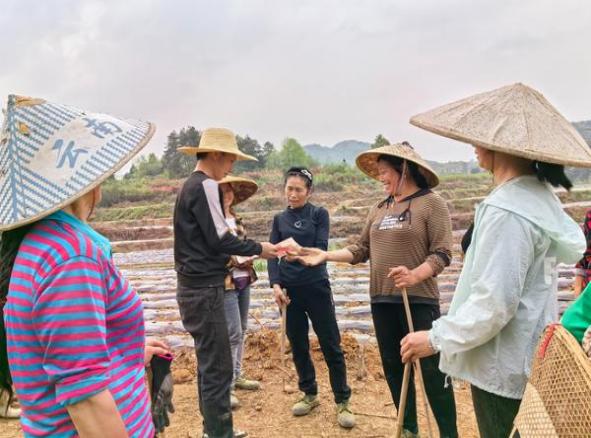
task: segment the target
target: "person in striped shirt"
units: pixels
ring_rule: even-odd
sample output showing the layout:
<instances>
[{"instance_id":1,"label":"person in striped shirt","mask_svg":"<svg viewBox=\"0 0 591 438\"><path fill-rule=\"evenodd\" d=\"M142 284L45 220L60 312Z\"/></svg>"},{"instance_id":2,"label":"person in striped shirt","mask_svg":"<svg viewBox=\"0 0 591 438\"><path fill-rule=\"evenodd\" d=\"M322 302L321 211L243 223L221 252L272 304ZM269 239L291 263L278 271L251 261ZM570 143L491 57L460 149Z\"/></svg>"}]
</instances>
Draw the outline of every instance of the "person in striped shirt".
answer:
<instances>
[{"instance_id":1,"label":"person in striped shirt","mask_svg":"<svg viewBox=\"0 0 591 438\"><path fill-rule=\"evenodd\" d=\"M399 406L403 389L404 366L400 352L400 342L410 331L403 304L402 289L407 289L414 326L418 330L429 329L440 314L439 291L436 278L451 262L452 233L450 216L445 200L430 190L440 182L437 175L408 142L388 145L361 153L357 158L357 166L369 176L380 181L387 197L371 208L360 236L355 243L339 250L326 251L307 247L296 260L308 265L317 265L328 261L356 264L370 260L370 298L372 317L384 372L395 405ZM445 383L445 376L438 369L438 357L434 356L420 363L424 378L426 393L442 437L454 438L458 436L453 388ZM406 407L404 413L402 437L409 438L419 437L414 383L411 376Z\"/></svg>"},{"instance_id":2,"label":"person in striped shirt","mask_svg":"<svg viewBox=\"0 0 591 438\"><path fill-rule=\"evenodd\" d=\"M25 437L151 437L155 435L150 402L145 380L145 367L154 353L165 354L169 351L164 344L156 341L146 343L142 302L114 265L109 241L90 227L87 222L101 196L100 181L110 175L145 144L152 135L153 126L138 123L139 128L110 117L105 119L132 139L127 143L120 139L109 143L89 138L95 133L91 126L82 126L94 115L67 110L61 116L71 119L55 132L63 142L49 142L40 146L39 157L46 169L51 169L53 156L59 171L45 176L46 185L69 172L61 168L63 157L55 145L78 141L85 145L97 145L96 151L88 148L85 164L96 168L103 163L111 163L94 179L88 179L82 189L68 196L64 189L34 217L2 216L0 246L0 303L4 301L3 312L10 374L0 374L2 386L10 383L11 376L22 409L21 422ZM53 114L66 107L50 107L41 99L29 99L8 109L9 132L2 132L14 152L23 144L12 140L9 121L17 119L23 107L32 128L21 129L25 134L49 121L40 119L30 123L33 107L35 115ZM82 170L82 163L70 162L74 170ZM84 172L74 173L78 181L84 181ZM21 166L22 162L5 163L1 166ZM33 164L22 172L35 169ZM32 194L40 199L40 192ZM6 217L16 218L11 223Z\"/></svg>"}]
</instances>

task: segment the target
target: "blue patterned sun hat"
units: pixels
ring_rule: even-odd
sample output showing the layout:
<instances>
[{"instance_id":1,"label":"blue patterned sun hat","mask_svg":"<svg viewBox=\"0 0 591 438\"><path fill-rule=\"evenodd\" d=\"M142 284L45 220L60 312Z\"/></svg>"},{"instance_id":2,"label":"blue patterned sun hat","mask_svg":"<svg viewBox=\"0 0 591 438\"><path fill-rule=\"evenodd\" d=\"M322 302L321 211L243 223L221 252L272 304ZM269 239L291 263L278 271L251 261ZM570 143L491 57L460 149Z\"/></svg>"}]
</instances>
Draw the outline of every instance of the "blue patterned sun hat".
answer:
<instances>
[{"instance_id":1,"label":"blue patterned sun hat","mask_svg":"<svg viewBox=\"0 0 591 438\"><path fill-rule=\"evenodd\" d=\"M51 103L41 99L10 95L8 99L4 122L0 136L0 231L15 228L40 219L62 208L99 185L119 169L147 144L156 129L152 123L135 120L119 119L105 114L91 113L69 106Z\"/></svg>"}]
</instances>

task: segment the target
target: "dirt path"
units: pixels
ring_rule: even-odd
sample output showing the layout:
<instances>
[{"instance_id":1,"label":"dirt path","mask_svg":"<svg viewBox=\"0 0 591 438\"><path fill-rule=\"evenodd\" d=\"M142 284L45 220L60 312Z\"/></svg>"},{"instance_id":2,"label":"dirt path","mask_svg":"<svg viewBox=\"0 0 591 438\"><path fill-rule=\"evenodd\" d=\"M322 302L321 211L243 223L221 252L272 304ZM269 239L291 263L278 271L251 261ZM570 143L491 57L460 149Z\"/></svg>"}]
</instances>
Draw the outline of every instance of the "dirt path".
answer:
<instances>
[{"instance_id":1,"label":"dirt path","mask_svg":"<svg viewBox=\"0 0 591 438\"><path fill-rule=\"evenodd\" d=\"M264 389L253 392L241 391L237 393L242 405L234 414L234 426L248 431L252 438L296 437L300 438L323 437L392 437L395 426L395 411L391 404L391 398L384 379L376 347L372 344L368 345L365 352L366 374L362 370L359 346L353 337L347 334L342 337L347 362L349 382L352 388L351 406L357 417L358 426L350 431L342 430L336 423L335 410L329 385L327 369L316 342L312 341L312 350L317 372L321 405L308 416L299 418L293 417L290 412L291 405L300 397L300 392L284 393L284 381L295 390L297 383L290 358L286 358L285 372L280 369L276 331L263 330L250 336L248 340L245 358L245 369L247 374L262 381ZM171 416L171 426L167 429L166 438L201 438L201 418L198 412L195 384L195 362L193 352L187 348L176 352L174 375L176 384L174 398L176 413ZM456 390L456 403L458 411L458 422L461 437L478 437L469 390L465 387ZM0 420L0 438L22 437L19 422ZM419 408L419 420L421 429L426 437L426 422Z\"/></svg>"}]
</instances>

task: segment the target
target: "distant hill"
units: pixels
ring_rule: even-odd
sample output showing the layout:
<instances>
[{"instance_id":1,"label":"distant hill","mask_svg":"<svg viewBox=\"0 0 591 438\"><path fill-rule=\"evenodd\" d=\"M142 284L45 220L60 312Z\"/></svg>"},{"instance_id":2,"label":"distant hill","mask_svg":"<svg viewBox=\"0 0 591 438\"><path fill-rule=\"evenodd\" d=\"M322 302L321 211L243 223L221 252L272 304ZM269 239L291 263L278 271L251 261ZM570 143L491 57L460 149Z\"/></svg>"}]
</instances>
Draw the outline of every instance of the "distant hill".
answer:
<instances>
[{"instance_id":1,"label":"distant hill","mask_svg":"<svg viewBox=\"0 0 591 438\"><path fill-rule=\"evenodd\" d=\"M315 160L321 164L340 163L344 160L350 165L354 165L355 159L358 154L370 147L370 143L354 140L347 140L336 143L333 147L324 146L317 144L311 144L304 146L305 151Z\"/></svg>"},{"instance_id":2,"label":"distant hill","mask_svg":"<svg viewBox=\"0 0 591 438\"><path fill-rule=\"evenodd\" d=\"M303 147L313 159L322 164L336 163L340 163L344 160L349 165L354 166L356 156L363 151L368 149L371 145L371 143L354 140L347 140L336 143L333 147L329 147L317 144L310 144ZM438 174L450 174L473 173L480 171L476 162L472 160L470 161L453 161L444 163L440 162L429 161L429 163ZM573 125L576 128L591 147L591 120L586 121L574 122ZM591 171L587 169L578 171L586 178ZM581 179L582 175L578 175L577 179Z\"/></svg>"},{"instance_id":3,"label":"distant hill","mask_svg":"<svg viewBox=\"0 0 591 438\"><path fill-rule=\"evenodd\" d=\"M573 124L574 126L588 143L591 147L591 120L587 121L574 122Z\"/></svg>"},{"instance_id":4,"label":"distant hill","mask_svg":"<svg viewBox=\"0 0 591 438\"><path fill-rule=\"evenodd\" d=\"M370 143L353 140L346 140L338 143L331 147L324 146L317 144L310 144L303 147L307 153L316 161L322 164L337 163L341 163L344 159L348 165L354 166L356 156L360 153L368 149L371 145ZM478 167L474 161L459 161L442 163L438 162L429 161L429 163L438 174L457 174L474 172Z\"/></svg>"}]
</instances>

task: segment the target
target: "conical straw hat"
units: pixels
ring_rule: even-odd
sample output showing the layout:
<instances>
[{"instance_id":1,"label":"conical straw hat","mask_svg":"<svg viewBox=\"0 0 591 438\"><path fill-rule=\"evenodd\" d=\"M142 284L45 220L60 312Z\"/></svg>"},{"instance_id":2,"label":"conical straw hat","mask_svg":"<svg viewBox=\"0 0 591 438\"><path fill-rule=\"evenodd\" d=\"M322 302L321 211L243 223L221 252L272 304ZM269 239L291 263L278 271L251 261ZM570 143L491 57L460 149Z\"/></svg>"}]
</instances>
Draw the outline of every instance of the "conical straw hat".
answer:
<instances>
[{"instance_id":1,"label":"conical straw hat","mask_svg":"<svg viewBox=\"0 0 591 438\"><path fill-rule=\"evenodd\" d=\"M223 128L209 128L203 131L203 132L198 146L187 146L179 147L177 150L185 154L194 156L199 153L214 152L219 152L236 155L237 160L248 160L259 161L255 157L241 152L238 147L235 134L230 130Z\"/></svg>"},{"instance_id":2,"label":"conical straw hat","mask_svg":"<svg viewBox=\"0 0 591 438\"><path fill-rule=\"evenodd\" d=\"M419 169L427 181L430 188L436 187L439 183L439 179L436 173L429 165L414 149L410 144L405 142L397 144L388 145L362 152L357 156L356 161L358 168L373 179L378 179L378 157L381 155L388 155L401 158L413 162L419 166Z\"/></svg>"},{"instance_id":3,"label":"conical straw hat","mask_svg":"<svg viewBox=\"0 0 591 438\"><path fill-rule=\"evenodd\" d=\"M517 83L488 92L475 95L412 117L409 123L443 136L489 149L533 160L570 166L591 167L591 149L572 125L549 103L541 93L521 83Z\"/></svg>"},{"instance_id":4,"label":"conical straw hat","mask_svg":"<svg viewBox=\"0 0 591 438\"><path fill-rule=\"evenodd\" d=\"M0 137L0 231L15 228L40 219L62 208L99 185L118 170L145 146L154 133L155 126L148 122L120 119L104 114L86 112L76 108L32 98L10 95L8 99L4 122Z\"/></svg>"},{"instance_id":5,"label":"conical straw hat","mask_svg":"<svg viewBox=\"0 0 591 438\"><path fill-rule=\"evenodd\" d=\"M233 204L235 205L245 201L256 193L258 189L257 183L253 180L246 178L228 175L218 182L220 185L228 183L231 186L234 193L234 200Z\"/></svg>"}]
</instances>

